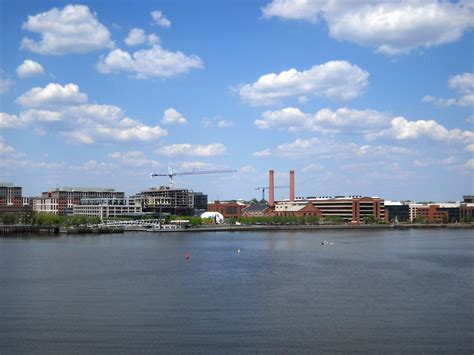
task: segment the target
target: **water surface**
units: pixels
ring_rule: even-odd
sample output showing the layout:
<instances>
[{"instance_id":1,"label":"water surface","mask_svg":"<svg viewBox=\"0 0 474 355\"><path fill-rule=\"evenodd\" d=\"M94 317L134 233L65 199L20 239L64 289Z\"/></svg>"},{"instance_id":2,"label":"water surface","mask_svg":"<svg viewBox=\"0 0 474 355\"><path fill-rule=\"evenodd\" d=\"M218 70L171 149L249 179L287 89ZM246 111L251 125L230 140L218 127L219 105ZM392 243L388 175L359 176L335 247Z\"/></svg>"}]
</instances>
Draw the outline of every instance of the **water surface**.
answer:
<instances>
[{"instance_id":1,"label":"water surface","mask_svg":"<svg viewBox=\"0 0 474 355\"><path fill-rule=\"evenodd\" d=\"M186 353L193 352L215 353L260 351L265 352L421 352L472 353L474 334L474 239L470 230L347 231L182 233L178 234L127 233L123 235L81 236L65 236L54 238L0 239L0 353L35 352L87 353L146 352ZM321 246L323 239L335 244ZM187 262L183 255L188 251L191 256Z\"/></svg>"}]
</instances>

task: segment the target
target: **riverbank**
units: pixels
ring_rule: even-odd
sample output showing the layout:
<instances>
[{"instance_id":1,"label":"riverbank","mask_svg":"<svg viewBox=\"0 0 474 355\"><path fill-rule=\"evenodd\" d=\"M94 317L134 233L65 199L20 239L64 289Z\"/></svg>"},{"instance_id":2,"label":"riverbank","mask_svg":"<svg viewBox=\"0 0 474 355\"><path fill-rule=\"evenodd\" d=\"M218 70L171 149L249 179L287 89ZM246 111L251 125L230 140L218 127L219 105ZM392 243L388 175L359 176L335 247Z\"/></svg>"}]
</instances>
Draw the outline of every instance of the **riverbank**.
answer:
<instances>
[{"instance_id":1,"label":"riverbank","mask_svg":"<svg viewBox=\"0 0 474 355\"><path fill-rule=\"evenodd\" d=\"M329 230L378 230L382 229L386 230L395 229L399 230L408 229L474 229L474 224L464 224L460 223L458 224L400 224L396 225L380 224L361 225L353 224L331 225L209 225L189 228L173 229L158 229L148 230L149 232L160 233L171 233L194 232L225 232L256 231L280 231Z\"/></svg>"},{"instance_id":2,"label":"riverbank","mask_svg":"<svg viewBox=\"0 0 474 355\"><path fill-rule=\"evenodd\" d=\"M100 234L121 233L125 232L123 228L108 228L86 227L62 227L21 225L9 225L7 226L0 226L0 237L7 237L28 236L32 235L39 236L51 236L65 234Z\"/></svg>"},{"instance_id":3,"label":"riverbank","mask_svg":"<svg viewBox=\"0 0 474 355\"><path fill-rule=\"evenodd\" d=\"M125 233L139 231L143 231L155 233L177 233L224 232L267 231L307 231L330 230L387 230L394 229L398 230L411 229L474 229L474 224L456 223L458 224L396 224L398 225L378 224L361 225L353 224L329 225L231 225L227 224L223 225L209 225L187 228L160 229L142 228L135 228L127 229L115 227L58 227L24 226L19 225L9 226L0 226L0 237L8 237L38 235L61 235L66 234L70 235L79 234L102 234Z\"/></svg>"}]
</instances>

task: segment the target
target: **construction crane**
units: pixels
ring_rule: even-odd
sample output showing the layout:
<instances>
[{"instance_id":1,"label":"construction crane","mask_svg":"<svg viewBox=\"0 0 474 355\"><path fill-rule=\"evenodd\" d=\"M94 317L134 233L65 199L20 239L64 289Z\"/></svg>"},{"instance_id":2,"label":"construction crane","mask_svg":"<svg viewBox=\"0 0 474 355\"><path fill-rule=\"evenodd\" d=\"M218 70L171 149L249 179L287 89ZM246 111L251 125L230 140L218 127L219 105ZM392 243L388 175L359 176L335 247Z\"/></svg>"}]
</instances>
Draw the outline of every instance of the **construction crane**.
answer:
<instances>
[{"instance_id":1,"label":"construction crane","mask_svg":"<svg viewBox=\"0 0 474 355\"><path fill-rule=\"evenodd\" d=\"M151 178L155 177L164 176L168 176L169 180L169 187L172 188L173 186L173 177L175 176L190 175L207 174L226 173L230 173L237 172L237 170L217 170L201 171L197 171L193 169L192 171L182 172L177 172L168 167L168 173L160 174L154 173L150 174Z\"/></svg>"},{"instance_id":2,"label":"construction crane","mask_svg":"<svg viewBox=\"0 0 474 355\"><path fill-rule=\"evenodd\" d=\"M261 187L256 187L255 190L262 190L262 200L265 200L265 191L269 189L269 187L265 187L259 186ZM277 188L289 188L289 186L274 186L275 190Z\"/></svg>"}]
</instances>

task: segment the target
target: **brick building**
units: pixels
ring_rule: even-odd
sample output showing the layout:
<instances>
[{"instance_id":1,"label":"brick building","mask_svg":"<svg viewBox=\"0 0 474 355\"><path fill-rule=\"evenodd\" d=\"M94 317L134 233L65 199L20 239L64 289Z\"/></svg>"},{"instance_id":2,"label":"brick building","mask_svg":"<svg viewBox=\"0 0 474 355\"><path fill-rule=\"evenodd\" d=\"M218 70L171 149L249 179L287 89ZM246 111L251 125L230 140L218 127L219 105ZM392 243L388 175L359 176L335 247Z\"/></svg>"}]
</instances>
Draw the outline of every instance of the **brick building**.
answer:
<instances>
[{"instance_id":1,"label":"brick building","mask_svg":"<svg viewBox=\"0 0 474 355\"><path fill-rule=\"evenodd\" d=\"M249 205L238 201L215 201L208 204L208 212L218 212L222 214L226 218L240 218L242 215L242 210Z\"/></svg>"},{"instance_id":2,"label":"brick building","mask_svg":"<svg viewBox=\"0 0 474 355\"><path fill-rule=\"evenodd\" d=\"M79 205L81 200L81 199L102 198L107 198L111 199L116 198L121 199L125 198L124 192L118 192L110 188L104 188L64 187L60 188L46 192L43 192L41 197L33 199L33 210L37 212L46 212L56 214L73 214L73 205Z\"/></svg>"}]
</instances>

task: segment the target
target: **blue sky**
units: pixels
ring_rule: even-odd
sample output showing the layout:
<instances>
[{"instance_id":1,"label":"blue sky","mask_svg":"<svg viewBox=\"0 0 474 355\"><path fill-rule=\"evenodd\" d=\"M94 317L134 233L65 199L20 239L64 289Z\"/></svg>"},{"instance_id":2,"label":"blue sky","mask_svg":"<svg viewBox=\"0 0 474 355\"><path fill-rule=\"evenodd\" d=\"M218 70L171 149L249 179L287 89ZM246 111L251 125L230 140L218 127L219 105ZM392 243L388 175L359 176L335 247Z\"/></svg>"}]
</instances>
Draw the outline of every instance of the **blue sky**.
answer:
<instances>
[{"instance_id":1,"label":"blue sky","mask_svg":"<svg viewBox=\"0 0 474 355\"><path fill-rule=\"evenodd\" d=\"M388 199L435 200L459 200L463 194L473 194L474 148L474 92L473 47L474 3L470 1L371 1L344 2L297 0L235 1L89 1L74 3L59 1L6 1L0 2L0 179L23 187L23 195L37 195L52 188L64 186L113 187L130 195L151 186L166 185L167 179L150 180L149 173L167 172L169 166L177 171L235 169L238 173L180 177L175 178L175 185L208 193L210 200L261 197L254 187L268 184L267 169L275 169L277 184L288 184L288 170L296 170L296 196L355 195L379 196ZM288 197L285 189L276 191L276 198Z\"/></svg>"}]
</instances>

